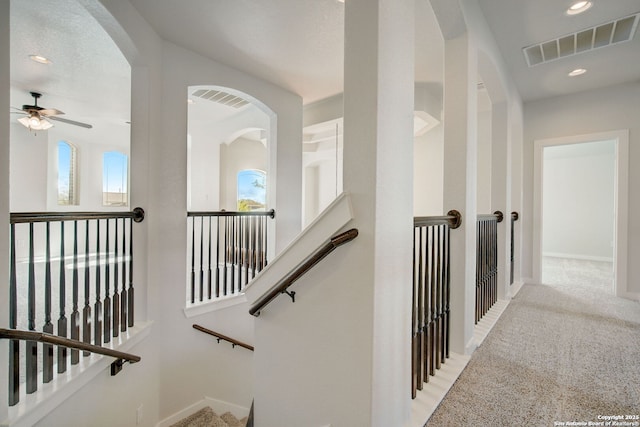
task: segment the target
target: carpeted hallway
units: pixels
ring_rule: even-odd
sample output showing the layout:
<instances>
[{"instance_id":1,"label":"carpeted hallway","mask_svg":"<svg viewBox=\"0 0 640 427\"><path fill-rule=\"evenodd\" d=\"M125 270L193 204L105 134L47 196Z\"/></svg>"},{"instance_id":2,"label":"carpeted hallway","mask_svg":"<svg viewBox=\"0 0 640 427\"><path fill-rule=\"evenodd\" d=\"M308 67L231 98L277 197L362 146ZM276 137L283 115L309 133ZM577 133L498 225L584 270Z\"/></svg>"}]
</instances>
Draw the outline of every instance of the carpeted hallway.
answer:
<instances>
[{"instance_id":1,"label":"carpeted hallway","mask_svg":"<svg viewBox=\"0 0 640 427\"><path fill-rule=\"evenodd\" d=\"M571 280L549 280L553 285L525 285L512 301L428 422L426 426L543 426L566 425L607 425L603 416L629 415L632 419L616 421L623 423L610 425L640 426L640 404L640 306L638 302L617 298L611 294L610 286L594 275L595 279Z\"/></svg>"}]
</instances>

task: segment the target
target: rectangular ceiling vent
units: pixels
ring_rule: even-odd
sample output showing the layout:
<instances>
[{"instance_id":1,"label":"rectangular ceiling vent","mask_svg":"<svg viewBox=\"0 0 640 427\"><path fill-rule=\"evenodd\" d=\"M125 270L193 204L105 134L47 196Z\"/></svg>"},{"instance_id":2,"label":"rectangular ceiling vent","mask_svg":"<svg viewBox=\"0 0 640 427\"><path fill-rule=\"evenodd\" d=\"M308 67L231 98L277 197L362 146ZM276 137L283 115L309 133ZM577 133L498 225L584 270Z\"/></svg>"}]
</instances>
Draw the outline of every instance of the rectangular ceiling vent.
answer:
<instances>
[{"instance_id":1,"label":"rectangular ceiling vent","mask_svg":"<svg viewBox=\"0 0 640 427\"><path fill-rule=\"evenodd\" d=\"M619 19L607 23L583 30L541 43L526 47L522 49L529 67L567 57L595 49L613 45L631 40L634 36L638 24L640 13Z\"/></svg>"},{"instance_id":2,"label":"rectangular ceiling vent","mask_svg":"<svg viewBox=\"0 0 640 427\"><path fill-rule=\"evenodd\" d=\"M249 101L234 95L228 93L223 91L202 89L200 89L193 92L192 95L203 99L218 103L222 105L228 106L234 108L240 108L245 105L249 104Z\"/></svg>"}]
</instances>

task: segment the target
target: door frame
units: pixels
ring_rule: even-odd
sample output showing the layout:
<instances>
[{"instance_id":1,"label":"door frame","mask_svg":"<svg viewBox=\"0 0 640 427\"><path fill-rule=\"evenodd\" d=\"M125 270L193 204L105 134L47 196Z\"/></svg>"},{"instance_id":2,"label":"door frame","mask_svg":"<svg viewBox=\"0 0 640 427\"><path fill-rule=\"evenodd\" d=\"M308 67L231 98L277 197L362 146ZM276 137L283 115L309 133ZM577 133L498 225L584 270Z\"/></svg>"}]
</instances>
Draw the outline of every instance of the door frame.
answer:
<instances>
[{"instance_id":1,"label":"door frame","mask_svg":"<svg viewBox=\"0 0 640 427\"><path fill-rule=\"evenodd\" d=\"M615 155L614 226L614 291L616 296L627 296L627 267L628 253L627 239L628 223L629 135L629 129L554 138L540 139L534 141L534 183L533 206L533 257L532 262L534 283L540 284L542 273L542 235L543 225L542 220L543 198L543 172L544 162L543 151L545 147L614 140L616 149Z\"/></svg>"}]
</instances>

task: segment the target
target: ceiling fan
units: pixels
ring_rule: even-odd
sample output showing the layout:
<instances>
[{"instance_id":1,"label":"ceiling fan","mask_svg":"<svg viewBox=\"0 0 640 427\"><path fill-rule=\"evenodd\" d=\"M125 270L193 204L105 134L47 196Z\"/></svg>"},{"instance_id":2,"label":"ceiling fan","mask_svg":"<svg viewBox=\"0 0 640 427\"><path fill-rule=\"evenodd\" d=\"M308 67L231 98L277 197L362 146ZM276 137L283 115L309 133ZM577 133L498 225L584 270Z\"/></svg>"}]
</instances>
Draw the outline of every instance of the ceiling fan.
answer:
<instances>
[{"instance_id":1,"label":"ceiling fan","mask_svg":"<svg viewBox=\"0 0 640 427\"><path fill-rule=\"evenodd\" d=\"M23 105L21 109L11 107L26 115L26 116L18 119L19 122L30 130L46 130L52 127L53 125L49 120L57 121L90 129L93 127L92 125L59 117L57 116L65 114L61 111L56 109L47 109L38 105L37 103L42 94L35 92L29 92L34 99L34 105Z\"/></svg>"}]
</instances>

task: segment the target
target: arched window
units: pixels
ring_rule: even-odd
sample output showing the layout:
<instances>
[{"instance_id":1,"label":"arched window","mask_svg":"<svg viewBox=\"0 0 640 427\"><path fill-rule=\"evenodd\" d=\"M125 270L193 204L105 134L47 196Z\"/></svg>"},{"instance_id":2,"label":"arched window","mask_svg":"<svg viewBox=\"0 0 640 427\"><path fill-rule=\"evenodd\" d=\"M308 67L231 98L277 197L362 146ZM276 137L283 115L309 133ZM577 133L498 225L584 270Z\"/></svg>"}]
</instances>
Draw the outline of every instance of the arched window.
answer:
<instances>
[{"instance_id":1,"label":"arched window","mask_svg":"<svg viewBox=\"0 0 640 427\"><path fill-rule=\"evenodd\" d=\"M248 169L240 171L237 175L237 207L238 211L247 211L264 210L266 207L266 172L258 170Z\"/></svg>"},{"instance_id":2,"label":"arched window","mask_svg":"<svg viewBox=\"0 0 640 427\"><path fill-rule=\"evenodd\" d=\"M103 155L103 206L128 206L128 155L115 151L112 152L105 152Z\"/></svg>"},{"instance_id":3,"label":"arched window","mask_svg":"<svg viewBox=\"0 0 640 427\"><path fill-rule=\"evenodd\" d=\"M64 141L58 141L57 154L58 158L57 167L58 172L57 187L57 195L58 205L78 205L77 188L77 157L76 148L72 145Z\"/></svg>"}]
</instances>

